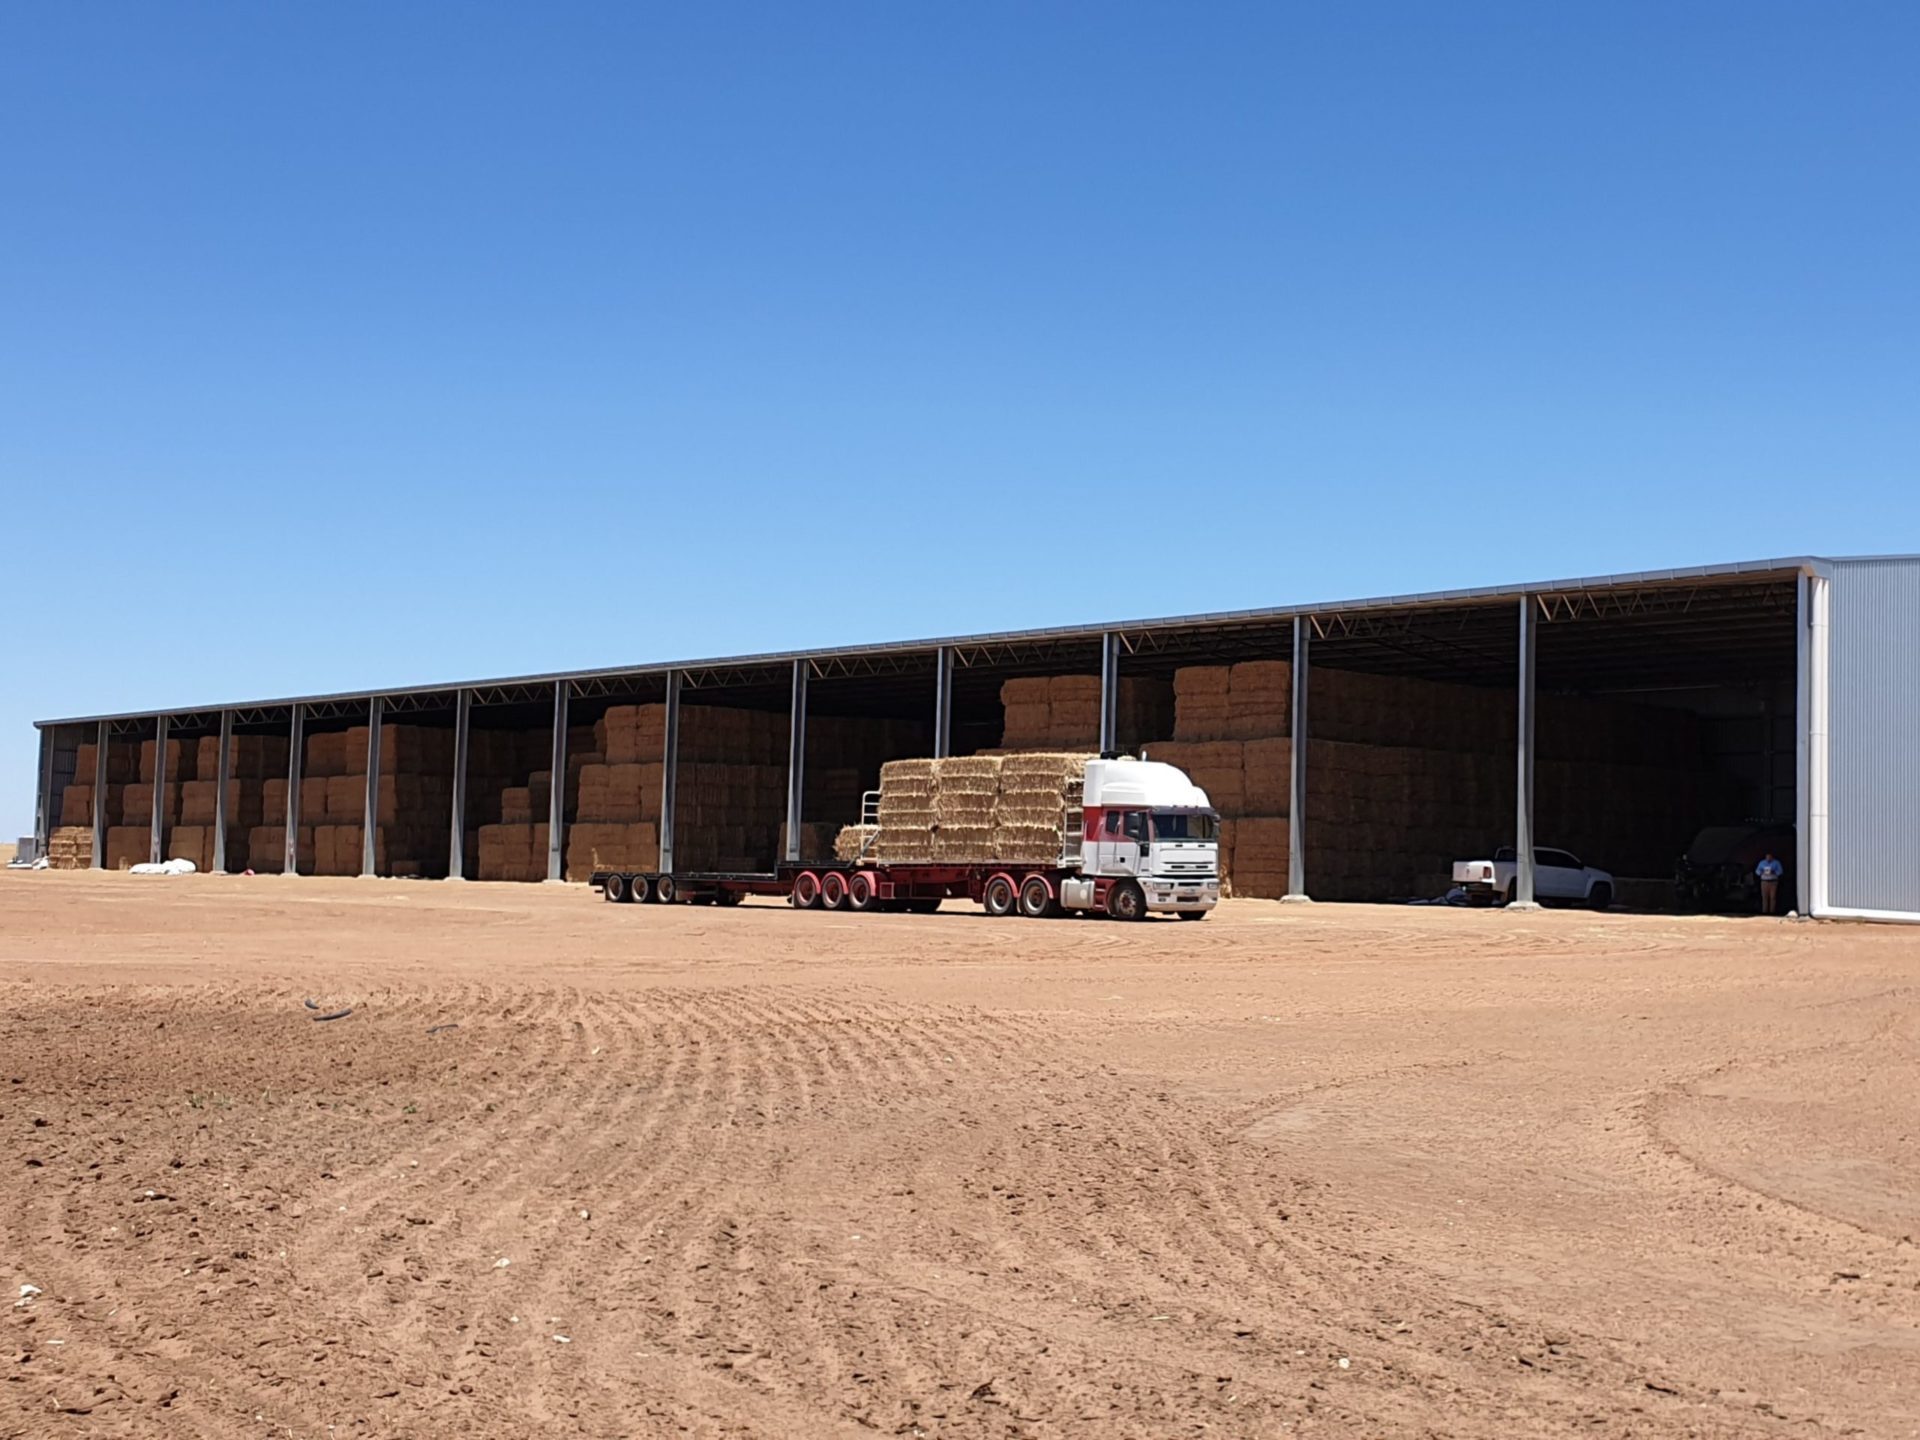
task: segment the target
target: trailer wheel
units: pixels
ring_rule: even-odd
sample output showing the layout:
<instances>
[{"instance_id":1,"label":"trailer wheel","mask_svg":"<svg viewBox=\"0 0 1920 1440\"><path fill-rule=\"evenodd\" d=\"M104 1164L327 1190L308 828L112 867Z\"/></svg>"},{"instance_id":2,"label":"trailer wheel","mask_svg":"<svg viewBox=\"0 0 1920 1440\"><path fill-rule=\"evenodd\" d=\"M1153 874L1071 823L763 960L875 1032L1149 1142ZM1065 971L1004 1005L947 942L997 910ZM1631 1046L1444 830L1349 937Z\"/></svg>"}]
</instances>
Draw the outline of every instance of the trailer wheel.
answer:
<instances>
[{"instance_id":1,"label":"trailer wheel","mask_svg":"<svg viewBox=\"0 0 1920 1440\"><path fill-rule=\"evenodd\" d=\"M995 875L989 879L983 891L982 904L988 914L995 917L1002 917L1013 913L1017 904L1017 893L1011 879L1003 875Z\"/></svg>"},{"instance_id":2,"label":"trailer wheel","mask_svg":"<svg viewBox=\"0 0 1920 1440\"><path fill-rule=\"evenodd\" d=\"M634 903L650 903L653 898L651 882L646 875L633 875L628 879L628 899Z\"/></svg>"},{"instance_id":3,"label":"trailer wheel","mask_svg":"<svg viewBox=\"0 0 1920 1440\"><path fill-rule=\"evenodd\" d=\"M790 899L794 908L805 909L815 908L820 900L820 879L814 872L804 871L794 877Z\"/></svg>"},{"instance_id":4,"label":"trailer wheel","mask_svg":"<svg viewBox=\"0 0 1920 1440\"><path fill-rule=\"evenodd\" d=\"M877 891L873 877L864 871L854 871L846 880L848 907L857 912L866 912L878 908Z\"/></svg>"},{"instance_id":5,"label":"trailer wheel","mask_svg":"<svg viewBox=\"0 0 1920 1440\"><path fill-rule=\"evenodd\" d=\"M846 907L848 896L846 877L838 871L827 871L820 876L820 903L823 909L838 910Z\"/></svg>"},{"instance_id":6,"label":"trailer wheel","mask_svg":"<svg viewBox=\"0 0 1920 1440\"><path fill-rule=\"evenodd\" d=\"M659 903L668 904L674 903L678 897L677 886L673 876L664 874L657 877L654 887L655 898Z\"/></svg>"},{"instance_id":7,"label":"trailer wheel","mask_svg":"<svg viewBox=\"0 0 1920 1440\"><path fill-rule=\"evenodd\" d=\"M1019 896L1019 907L1022 915L1031 918L1051 918L1061 914L1061 907L1046 879L1039 875L1030 875L1022 884Z\"/></svg>"},{"instance_id":8,"label":"trailer wheel","mask_svg":"<svg viewBox=\"0 0 1920 1440\"><path fill-rule=\"evenodd\" d=\"M1144 895L1137 882L1129 880L1117 883L1109 893L1107 909L1112 918L1128 921L1136 921L1144 918L1146 911Z\"/></svg>"},{"instance_id":9,"label":"trailer wheel","mask_svg":"<svg viewBox=\"0 0 1920 1440\"><path fill-rule=\"evenodd\" d=\"M629 897L625 877L618 875L610 875L605 880L602 888L603 898L609 903L626 903Z\"/></svg>"}]
</instances>

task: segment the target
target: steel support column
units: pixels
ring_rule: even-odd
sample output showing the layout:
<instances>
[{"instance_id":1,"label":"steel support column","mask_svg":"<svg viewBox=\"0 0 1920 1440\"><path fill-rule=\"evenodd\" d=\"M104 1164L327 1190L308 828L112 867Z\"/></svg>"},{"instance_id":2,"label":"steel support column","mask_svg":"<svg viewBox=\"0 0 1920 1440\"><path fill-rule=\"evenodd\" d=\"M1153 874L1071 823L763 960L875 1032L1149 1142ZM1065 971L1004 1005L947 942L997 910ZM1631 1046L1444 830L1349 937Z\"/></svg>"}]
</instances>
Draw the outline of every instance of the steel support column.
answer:
<instances>
[{"instance_id":1,"label":"steel support column","mask_svg":"<svg viewBox=\"0 0 1920 1440\"><path fill-rule=\"evenodd\" d=\"M214 836L212 866L214 873L227 874L228 836L227 812L230 774L232 763L233 716L231 710L223 710L220 715L218 738L217 771L215 779Z\"/></svg>"},{"instance_id":2,"label":"steel support column","mask_svg":"<svg viewBox=\"0 0 1920 1440\"><path fill-rule=\"evenodd\" d=\"M807 688L810 662L801 659L793 661L790 725L789 767L785 860L797 863L801 858L801 832L805 761Z\"/></svg>"},{"instance_id":3,"label":"steel support column","mask_svg":"<svg viewBox=\"0 0 1920 1440\"><path fill-rule=\"evenodd\" d=\"M34 840L34 859L47 857L52 826L54 750L55 735L53 727L42 727L39 732L39 750L37 776Z\"/></svg>"},{"instance_id":4,"label":"steel support column","mask_svg":"<svg viewBox=\"0 0 1920 1440\"><path fill-rule=\"evenodd\" d=\"M1513 884L1514 908L1536 909L1534 839L1536 688L1538 622L1533 595L1522 595L1518 606L1517 749L1517 798L1515 824L1515 878Z\"/></svg>"},{"instance_id":5,"label":"steel support column","mask_svg":"<svg viewBox=\"0 0 1920 1440\"><path fill-rule=\"evenodd\" d=\"M560 882L564 877L564 813L567 767L567 752L569 704L570 695L569 681L555 681L550 783L548 858L548 882Z\"/></svg>"},{"instance_id":6,"label":"steel support column","mask_svg":"<svg viewBox=\"0 0 1920 1440\"><path fill-rule=\"evenodd\" d=\"M1296 615L1293 621L1293 643L1291 677L1289 805L1288 826L1289 841L1288 888L1284 900L1294 902L1308 902L1306 878L1307 753L1309 730L1309 688L1311 624L1307 617Z\"/></svg>"},{"instance_id":7,"label":"steel support column","mask_svg":"<svg viewBox=\"0 0 1920 1440\"><path fill-rule=\"evenodd\" d=\"M152 809L150 819L150 863L159 863L165 859L165 813L163 799L168 772L167 753L170 726L168 716L158 716L155 725L155 744L156 748L152 786Z\"/></svg>"},{"instance_id":8,"label":"steel support column","mask_svg":"<svg viewBox=\"0 0 1920 1440\"><path fill-rule=\"evenodd\" d=\"M362 877L377 875L377 846L384 700L376 695L368 701L368 729L363 821Z\"/></svg>"},{"instance_id":9,"label":"steel support column","mask_svg":"<svg viewBox=\"0 0 1920 1440\"><path fill-rule=\"evenodd\" d=\"M954 672L954 653L950 646L940 646L936 652L935 696L932 753L935 758L947 758L951 753L952 692Z\"/></svg>"},{"instance_id":10,"label":"steel support column","mask_svg":"<svg viewBox=\"0 0 1920 1440\"><path fill-rule=\"evenodd\" d=\"M111 736L107 722L103 721L98 724L96 734L96 758L92 794L92 868L105 869L106 807L108 776L108 750Z\"/></svg>"},{"instance_id":11,"label":"steel support column","mask_svg":"<svg viewBox=\"0 0 1920 1440\"><path fill-rule=\"evenodd\" d=\"M1830 726L1831 694L1831 579L1812 575L1807 582L1807 676L1808 704L1805 725L1808 746L1806 816L1806 871L1804 880L1796 876L1796 885L1803 887L1802 913L1818 918L1830 911L1830 797L1831 775Z\"/></svg>"},{"instance_id":12,"label":"steel support column","mask_svg":"<svg viewBox=\"0 0 1920 1440\"><path fill-rule=\"evenodd\" d=\"M305 705L296 702L291 709L287 792L285 811L285 841L282 873L290 876L298 874L300 821L301 817L301 790L303 781Z\"/></svg>"},{"instance_id":13,"label":"steel support column","mask_svg":"<svg viewBox=\"0 0 1920 1440\"><path fill-rule=\"evenodd\" d=\"M676 819L678 746L682 673L678 670L669 670L665 678L665 712L662 789L658 839L658 867L661 873L672 874L675 866L674 848Z\"/></svg>"},{"instance_id":14,"label":"steel support column","mask_svg":"<svg viewBox=\"0 0 1920 1440\"><path fill-rule=\"evenodd\" d=\"M1098 749L1103 755L1119 749L1118 731L1120 636L1114 632L1105 632L1101 641L1101 686Z\"/></svg>"},{"instance_id":15,"label":"steel support column","mask_svg":"<svg viewBox=\"0 0 1920 1440\"><path fill-rule=\"evenodd\" d=\"M456 699L448 878L462 881L465 877L465 843L472 691L462 688L457 692Z\"/></svg>"}]
</instances>

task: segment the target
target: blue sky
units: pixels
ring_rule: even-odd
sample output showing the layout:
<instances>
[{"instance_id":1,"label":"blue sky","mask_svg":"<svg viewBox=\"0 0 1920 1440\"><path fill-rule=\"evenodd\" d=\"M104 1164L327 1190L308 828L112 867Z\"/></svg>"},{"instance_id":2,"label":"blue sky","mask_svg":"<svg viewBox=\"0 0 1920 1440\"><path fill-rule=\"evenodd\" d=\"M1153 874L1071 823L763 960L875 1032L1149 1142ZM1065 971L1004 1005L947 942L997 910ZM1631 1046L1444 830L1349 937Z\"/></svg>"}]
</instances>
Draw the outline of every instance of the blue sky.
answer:
<instances>
[{"instance_id":1,"label":"blue sky","mask_svg":"<svg viewBox=\"0 0 1920 1440\"><path fill-rule=\"evenodd\" d=\"M34 717L802 645L1262 604L1760 556L1920 549L1920 86L1920 8L1893 4L1408 4L1350 5L10 5L0 20L0 474L9 620L0 635L0 834L31 829Z\"/></svg>"}]
</instances>

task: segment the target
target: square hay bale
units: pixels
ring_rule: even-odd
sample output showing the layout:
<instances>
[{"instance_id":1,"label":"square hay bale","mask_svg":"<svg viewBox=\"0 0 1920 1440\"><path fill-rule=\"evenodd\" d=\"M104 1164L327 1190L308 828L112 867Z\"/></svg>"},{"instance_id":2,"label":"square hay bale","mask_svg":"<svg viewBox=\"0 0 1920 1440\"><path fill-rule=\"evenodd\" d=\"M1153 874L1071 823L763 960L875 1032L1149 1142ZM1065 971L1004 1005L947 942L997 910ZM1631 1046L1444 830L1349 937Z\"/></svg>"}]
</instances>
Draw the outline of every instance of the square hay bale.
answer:
<instances>
[{"instance_id":1,"label":"square hay bale","mask_svg":"<svg viewBox=\"0 0 1920 1440\"><path fill-rule=\"evenodd\" d=\"M1247 740L1242 747L1243 799L1246 810L1261 815L1287 815L1290 810L1292 740L1284 737Z\"/></svg>"},{"instance_id":2,"label":"square hay bale","mask_svg":"<svg viewBox=\"0 0 1920 1440\"><path fill-rule=\"evenodd\" d=\"M365 808L365 770L359 774L333 777L328 779L325 786L325 812L328 819L337 823L356 823L363 819ZM320 816L317 811L311 818L318 822Z\"/></svg>"},{"instance_id":3,"label":"square hay bale","mask_svg":"<svg viewBox=\"0 0 1920 1440\"><path fill-rule=\"evenodd\" d=\"M833 851L835 858L845 861L854 861L871 854L872 845L879 833L880 826L860 824L841 827L835 837Z\"/></svg>"},{"instance_id":4,"label":"square hay bale","mask_svg":"<svg viewBox=\"0 0 1920 1440\"><path fill-rule=\"evenodd\" d=\"M965 864L984 863L998 858L993 851L996 828L990 823L943 826L933 835L933 859L944 863Z\"/></svg>"},{"instance_id":5,"label":"square hay bale","mask_svg":"<svg viewBox=\"0 0 1920 1440\"><path fill-rule=\"evenodd\" d=\"M135 864L147 862L151 856L151 831L147 825L109 827L106 833L105 856L105 869L126 870Z\"/></svg>"},{"instance_id":6,"label":"square hay bale","mask_svg":"<svg viewBox=\"0 0 1920 1440\"><path fill-rule=\"evenodd\" d=\"M1001 702L1005 707L1048 704L1050 699L1050 681L1048 676L1014 678L1003 682L1000 691Z\"/></svg>"},{"instance_id":7,"label":"square hay bale","mask_svg":"<svg viewBox=\"0 0 1920 1440\"><path fill-rule=\"evenodd\" d=\"M1012 863L1047 864L1058 858L1062 848L1062 832L1059 824L1009 822L1004 820L994 827L990 859Z\"/></svg>"},{"instance_id":8,"label":"square hay bale","mask_svg":"<svg viewBox=\"0 0 1920 1440\"><path fill-rule=\"evenodd\" d=\"M1009 747L1045 746L1051 743L1052 721L1052 707L1044 702L1035 704L1006 705L1003 712L1002 744Z\"/></svg>"}]
</instances>

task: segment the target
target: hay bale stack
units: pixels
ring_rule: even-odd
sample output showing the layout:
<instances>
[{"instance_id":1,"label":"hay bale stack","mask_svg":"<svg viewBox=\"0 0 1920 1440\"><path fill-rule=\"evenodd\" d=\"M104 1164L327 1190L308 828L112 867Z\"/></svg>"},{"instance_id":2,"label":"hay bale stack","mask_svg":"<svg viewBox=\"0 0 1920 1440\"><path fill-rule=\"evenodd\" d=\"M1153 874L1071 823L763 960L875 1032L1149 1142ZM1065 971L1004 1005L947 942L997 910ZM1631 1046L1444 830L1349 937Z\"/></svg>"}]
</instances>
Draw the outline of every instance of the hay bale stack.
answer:
<instances>
[{"instance_id":1,"label":"hay bale stack","mask_svg":"<svg viewBox=\"0 0 1920 1440\"><path fill-rule=\"evenodd\" d=\"M503 823L481 826L478 830L479 873L482 879L525 882L544 881L548 872L548 825Z\"/></svg>"},{"instance_id":2,"label":"hay bale stack","mask_svg":"<svg viewBox=\"0 0 1920 1440\"><path fill-rule=\"evenodd\" d=\"M849 862L871 857L872 844L878 836L880 827L876 825L859 824L841 827L834 838L833 853L836 859Z\"/></svg>"},{"instance_id":3,"label":"hay bale stack","mask_svg":"<svg viewBox=\"0 0 1920 1440\"><path fill-rule=\"evenodd\" d=\"M839 827L823 822L803 822L799 828L799 860L804 863L819 863L835 858L836 833ZM789 828L783 821L778 828L777 847L779 858L785 859L789 852Z\"/></svg>"},{"instance_id":4,"label":"hay bale stack","mask_svg":"<svg viewBox=\"0 0 1920 1440\"><path fill-rule=\"evenodd\" d=\"M652 871L659 865L659 838L657 826L650 822L622 823L579 822L569 827L566 835L565 876L569 881L585 881L597 870ZM544 853L541 857L544 879Z\"/></svg>"},{"instance_id":5,"label":"hay bale stack","mask_svg":"<svg viewBox=\"0 0 1920 1440\"><path fill-rule=\"evenodd\" d=\"M139 780L139 754L134 748L124 743L116 745L108 743L107 781L114 784L125 784ZM96 757L96 746L93 741L80 743L76 752L75 779L91 784L95 777Z\"/></svg>"},{"instance_id":6,"label":"hay bale stack","mask_svg":"<svg viewBox=\"0 0 1920 1440\"><path fill-rule=\"evenodd\" d=\"M873 854L883 862L931 862L935 857L937 777L933 759L903 759L883 763L880 774L879 829Z\"/></svg>"},{"instance_id":7,"label":"hay bale stack","mask_svg":"<svg viewBox=\"0 0 1920 1440\"><path fill-rule=\"evenodd\" d=\"M1291 664L1287 660L1242 661L1231 667L1228 703L1230 738L1245 739L1290 735L1291 695Z\"/></svg>"},{"instance_id":8,"label":"hay bale stack","mask_svg":"<svg viewBox=\"0 0 1920 1440\"><path fill-rule=\"evenodd\" d=\"M1038 749L1091 749L1099 741L1101 685L1098 675L1062 675L1009 680L1002 684L1003 727L1001 748L1009 750ZM1117 699L1118 742L1126 749L1167 736L1174 724L1175 700L1173 687L1166 681L1145 677L1121 677Z\"/></svg>"},{"instance_id":9,"label":"hay bale stack","mask_svg":"<svg viewBox=\"0 0 1920 1440\"><path fill-rule=\"evenodd\" d=\"M1251 817L1234 822L1231 852L1234 895L1262 898L1279 898L1287 892L1290 847L1287 819L1272 817Z\"/></svg>"},{"instance_id":10,"label":"hay bale stack","mask_svg":"<svg viewBox=\"0 0 1920 1440\"><path fill-rule=\"evenodd\" d=\"M65 825L54 829L49 833L48 856L50 868L63 870L90 868L92 863L92 826Z\"/></svg>"},{"instance_id":11,"label":"hay bale stack","mask_svg":"<svg viewBox=\"0 0 1920 1440\"><path fill-rule=\"evenodd\" d=\"M1190 666L1177 670L1174 677L1175 711L1173 738L1178 741L1205 741L1227 739L1230 734L1230 668L1226 666Z\"/></svg>"},{"instance_id":12,"label":"hay bale stack","mask_svg":"<svg viewBox=\"0 0 1920 1440\"><path fill-rule=\"evenodd\" d=\"M1000 760L1000 794L995 813L991 859L1043 864L1058 857L1068 813L1080 807L1088 753L1048 751L1006 755Z\"/></svg>"},{"instance_id":13,"label":"hay bale stack","mask_svg":"<svg viewBox=\"0 0 1920 1440\"><path fill-rule=\"evenodd\" d=\"M146 825L110 826L106 833L105 856L105 869L128 870L132 865L147 862L151 857L151 830Z\"/></svg>"}]
</instances>

